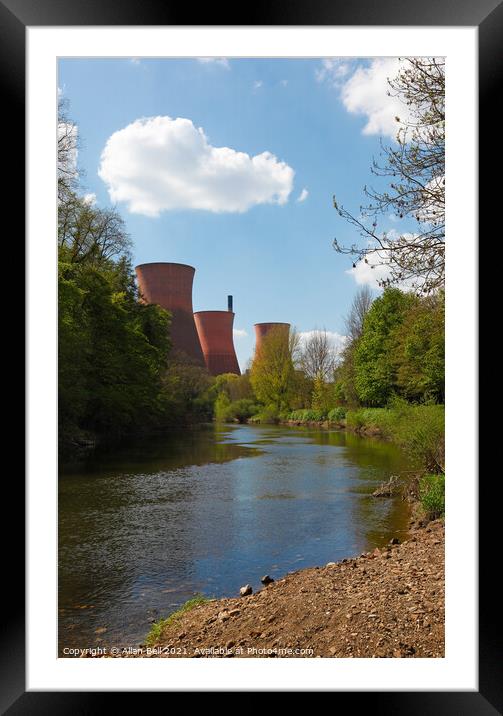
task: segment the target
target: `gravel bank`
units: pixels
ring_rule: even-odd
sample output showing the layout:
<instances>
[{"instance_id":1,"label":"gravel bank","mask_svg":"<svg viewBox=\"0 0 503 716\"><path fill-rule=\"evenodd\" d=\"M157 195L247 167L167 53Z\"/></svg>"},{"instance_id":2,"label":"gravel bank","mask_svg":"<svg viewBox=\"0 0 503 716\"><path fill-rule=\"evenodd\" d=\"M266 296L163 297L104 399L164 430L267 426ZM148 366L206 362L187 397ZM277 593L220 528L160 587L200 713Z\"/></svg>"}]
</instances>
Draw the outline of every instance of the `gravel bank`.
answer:
<instances>
[{"instance_id":1,"label":"gravel bank","mask_svg":"<svg viewBox=\"0 0 503 716\"><path fill-rule=\"evenodd\" d=\"M412 530L406 542L362 555L357 558L291 573L250 596L215 600L205 603L182 615L162 631L158 644L147 652L144 646L140 653L117 655L154 658L235 657L444 657L444 524L440 520Z\"/></svg>"}]
</instances>

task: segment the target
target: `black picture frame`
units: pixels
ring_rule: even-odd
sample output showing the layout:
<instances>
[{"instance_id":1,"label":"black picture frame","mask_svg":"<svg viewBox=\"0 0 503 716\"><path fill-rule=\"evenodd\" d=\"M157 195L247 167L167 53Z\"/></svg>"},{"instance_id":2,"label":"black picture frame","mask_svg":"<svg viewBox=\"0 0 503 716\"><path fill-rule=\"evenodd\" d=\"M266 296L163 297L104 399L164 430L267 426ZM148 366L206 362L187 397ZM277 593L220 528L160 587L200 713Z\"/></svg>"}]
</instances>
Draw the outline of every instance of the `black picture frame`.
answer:
<instances>
[{"instance_id":1,"label":"black picture frame","mask_svg":"<svg viewBox=\"0 0 503 716\"><path fill-rule=\"evenodd\" d=\"M479 110L481 119L491 116L494 100L500 93L502 69L503 5L499 0L422 0L418 2L394 0L356 0L350 3L343 0L266 0L260 0L244 6L241 14L237 6L220 8L210 3L194 7L155 0L73 0L67 3L56 0L0 0L0 70L4 110L1 114L5 137L12 136L13 118L20 126L25 112L25 33L27 26L196 25L201 26L230 25L449 26L479 27ZM0 710L13 716L20 714L90 714L101 710L95 701L102 699L109 707L111 694L97 694L93 692L25 692L24 542L18 525L15 539L4 552L4 571L15 588L3 590L5 618L0 638ZM493 714L501 712L503 701L503 681L498 677L500 652L494 616L501 614L500 591L487 589L479 598L479 692L367 692L337 693L337 698L350 696L352 709L370 707L375 714L407 713L411 716L430 714ZM19 187L24 185L24 153L19 141L7 143L5 148L10 188L8 198L9 206L18 205L17 217L24 217L24 205ZM479 217L488 217L499 204L496 199L498 183L487 180L491 173L488 166L480 169L480 175L487 177L479 199ZM498 149L489 132L481 131L479 143L479 156L481 161L489 157L496 163ZM481 514L488 515L496 487L493 480L491 485L481 483L479 493ZM492 562L481 551L479 558L481 584L490 582ZM24 505L24 483L19 479L8 498L13 504ZM490 519L479 519L479 545L489 544ZM128 693L128 709L145 706L144 694ZM488 230L481 223L480 236ZM17 233L22 231L19 218ZM192 22L196 14L198 23Z\"/></svg>"}]
</instances>

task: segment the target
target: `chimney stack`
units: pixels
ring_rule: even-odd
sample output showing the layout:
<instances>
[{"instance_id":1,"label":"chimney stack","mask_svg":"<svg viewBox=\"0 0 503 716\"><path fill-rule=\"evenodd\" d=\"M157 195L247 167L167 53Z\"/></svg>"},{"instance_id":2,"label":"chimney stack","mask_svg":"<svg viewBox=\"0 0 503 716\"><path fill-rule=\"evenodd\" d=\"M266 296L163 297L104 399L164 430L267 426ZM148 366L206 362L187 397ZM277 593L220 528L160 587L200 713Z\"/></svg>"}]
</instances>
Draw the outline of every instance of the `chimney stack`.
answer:
<instances>
[{"instance_id":1,"label":"chimney stack","mask_svg":"<svg viewBox=\"0 0 503 716\"><path fill-rule=\"evenodd\" d=\"M233 297L232 295L228 295L228 310L229 312L233 312Z\"/></svg>"}]
</instances>

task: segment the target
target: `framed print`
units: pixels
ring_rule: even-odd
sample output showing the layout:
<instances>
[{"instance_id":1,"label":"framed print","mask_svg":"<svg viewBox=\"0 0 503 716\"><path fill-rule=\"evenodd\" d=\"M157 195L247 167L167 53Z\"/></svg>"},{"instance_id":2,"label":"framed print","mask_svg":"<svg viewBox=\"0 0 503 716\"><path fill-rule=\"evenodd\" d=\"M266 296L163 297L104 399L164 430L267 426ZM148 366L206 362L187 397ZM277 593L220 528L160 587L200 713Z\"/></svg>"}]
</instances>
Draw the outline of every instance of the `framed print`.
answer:
<instances>
[{"instance_id":1,"label":"framed print","mask_svg":"<svg viewBox=\"0 0 503 716\"><path fill-rule=\"evenodd\" d=\"M26 113L27 354L26 623L19 601L22 557L14 559L15 593L4 638L2 706L8 713L92 709L96 691L335 691L369 699L379 711L491 713L502 706L496 670L498 646L491 637L492 595L478 596L478 577L487 571L477 547L486 523L478 518L477 421L477 221L494 188L477 196L477 89L482 117L497 87L502 11L496 2L452 9L445 3L395 6L255 6L246 22L230 15L220 24L202 14L199 25L185 24L184 12L169 6L107 3L106 7L7 1L0 4L3 81L13 117ZM12 162L12 186L22 186L20 158Z\"/></svg>"}]
</instances>

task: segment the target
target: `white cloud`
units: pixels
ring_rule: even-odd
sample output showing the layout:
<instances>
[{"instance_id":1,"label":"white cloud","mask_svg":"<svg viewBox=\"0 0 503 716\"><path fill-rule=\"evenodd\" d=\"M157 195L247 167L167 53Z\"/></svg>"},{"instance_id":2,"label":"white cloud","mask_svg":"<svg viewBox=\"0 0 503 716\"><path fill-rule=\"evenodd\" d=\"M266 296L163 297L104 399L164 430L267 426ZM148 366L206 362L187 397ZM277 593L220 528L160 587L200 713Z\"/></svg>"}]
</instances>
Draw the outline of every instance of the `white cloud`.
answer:
<instances>
[{"instance_id":1,"label":"white cloud","mask_svg":"<svg viewBox=\"0 0 503 716\"><path fill-rule=\"evenodd\" d=\"M332 344L334 353L337 354L343 349L348 339L348 337L333 331L314 329L314 330L299 332L298 335L301 349L309 339L314 335L321 333L326 333L328 340Z\"/></svg>"},{"instance_id":2,"label":"white cloud","mask_svg":"<svg viewBox=\"0 0 503 716\"><path fill-rule=\"evenodd\" d=\"M90 206L94 206L97 202L97 198L95 193L88 193L84 195L83 199L84 203Z\"/></svg>"},{"instance_id":3,"label":"white cloud","mask_svg":"<svg viewBox=\"0 0 503 716\"><path fill-rule=\"evenodd\" d=\"M365 66L357 66L353 63L337 58L323 60L321 67L316 70L316 79L320 82L327 82L338 90L341 101L347 111L353 114L366 116L367 121L362 131L365 135L377 134L386 135L394 139L400 126L395 117L399 117L402 121L407 119L405 106L398 98L388 95L389 88L388 80L396 77L404 62L396 58L374 58Z\"/></svg>"},{"instance_id":4,"label":"white cloud","mask_svg":"<svg viewBox=\"0 0 503 716\"><path fill-rule=\"evenodd\" d=\"M368 67L358 67L348 80L343 85L341 91L341 99L346 109L351 113L364 115L368 118L363 130L363 135L380 134L386 135L394 139L400 126L395 117L405 120L406 108L398 98L388 95L389 87L387 79L396 77L403 64L398 58L377 58L372 60Z\"/></svg>"},{"instance_id":5,"label":"white cloud","mask_svg":"<svg viewBox=\"0 0 503 716\"><path fill-rule=\"evenodd\" d=\"M302 203L300 202L304 202L307 198L309 194L309 191L305 188L303 188L300 194L297 199L297 202Z\"/></svg>"},{"instance_id":6,"label":"white cloud","mask_svg":"<svg viewBox=\"0 0 503 716\"><path fill-rule=\"evenodd\" d=\"M382 263L378 256L374 256L368 254L367 263L363 260L356 262L355 266L345 272L353 277L355 281L358 285L367 285L374 289L380 289L379 282L389 277L391 272L388 265Z\"/></svg>"},{"instance_id":7,"label":"white cloud","mask_svg":"<svg viewBox=\"0 0 503 716\"><path fill-rule=\"evenodd\" d=\"M220 66L230 70L230 64L227 58L223 57L200 57L195 59L202 64L212 64Z\"/></svg>"},{"instance_id":8,"label":"white cloud","mask_svg":"<svg viewBox=\"0 0 503 716\"><path fill-rule=\"evenodd\" d=\"M347 59L341 58L326 58L322 60L321 66L315 70L316 81L321 82L327 81L331 84L338 86L343 78L350 72L351 64Z\"/></svg>"},{"instance_id":9,"label":"white cloud","mask_svg":"<svg viewBox=\"0 0 503 716\"><path fill-rule=\"evenodd\" d=\"M233 329L233 334L234 338L241 338L249 336L245 329Z\"/></svg>"},{"instance_id":10,"label":"white cloud","mask_svg":"<svg viewBox=\"0 0 503 716\"><path fill-rule=\"evenodd\" d=\"M140 58L136 57L134 57L130 59L131 64L136 65L140 65L141 63L141 62Z\"/></svg>"},{"instance_id":11,"label":"white cloud","mask_svg":"<svg viewBox=\"0 0 503 716\"><path fill-rule=\"evenodd\" d=\"M186 209L206 210L217 213L230 212L244 212L258 204L286 204L293 187L294 170L267 150L255 156L226 147L215 147L210 144L202 128L196 128L190 119L157 116L137 120L110 136L102 153L98 174L106 184L112 201L126 203L130 212L156 218L163 211Z\"/></svg>"},{"instance_id":12,"label":"white cloud","mask_svg":"<svg viewBox=\"0 0 503 716\"><path fill-rule=\"evenodd\" d=\"M260 89L263 85L263 81L261 80L255 80L253 84L253 88L256 90Z\"/></svg>"}]
</instances>

